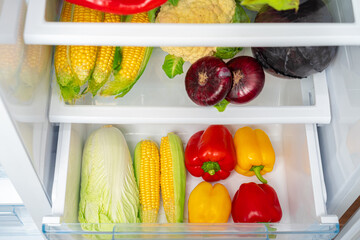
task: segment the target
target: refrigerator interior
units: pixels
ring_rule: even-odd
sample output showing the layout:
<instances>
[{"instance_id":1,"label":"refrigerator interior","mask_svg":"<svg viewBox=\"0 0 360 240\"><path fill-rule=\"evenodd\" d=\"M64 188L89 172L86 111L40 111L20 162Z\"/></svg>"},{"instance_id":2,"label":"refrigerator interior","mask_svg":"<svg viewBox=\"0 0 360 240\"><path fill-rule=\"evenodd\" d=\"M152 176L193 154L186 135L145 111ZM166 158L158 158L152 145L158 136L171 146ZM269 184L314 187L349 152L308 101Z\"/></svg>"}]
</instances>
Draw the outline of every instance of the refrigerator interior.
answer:
<instances>
[{"instance_id":1,"label":"refrigerator interior","mask_svg":"<svg viewBox=\"0 0 360 240\"><path fill-rule=\"evenodd\" d=\"M52 63L54 44L141 45L148 40L143 36L153 36L148 42L154 46L165 45L169 43L191 45L210 45L237 46L241 41L245 47L253 45L282 45L287 41L309 45L336 44L354 42L358 39L360 4L357 0L350 1L330 0L329 5L337 23L327 24L290 24L261 26L211 26L223 33L221 38L215 37L212 30L206 26L189 26L187 34L195 37L184 39L185 26L151 26L118 24L107 28L102 24L65 24L56 22L63 1L30 0L24 36L27 43L22 39L25 17L24 11L20 14L19 31L14 42L0 46L0 58L16 60L5 66L6 60L0 61L0 89L1 97L21 139L31 164L25 172L34 171L40 182L40 186L51 209L44 219L45 224L43 230L49 238L66 239L71 235L75 240L85 233L77 222L77 210L79 185L66 180L75 178L74 182L79 182L80 175L81 153L85 138L95 129L105 124L113 124L125 132L131 152L139 139L150 137L159 141L159 137L170 131L179 132L185 144L191 133L210 124L227 124L233 133L240 126L249 125L267 129L279 157L275 171L266 175L278 192L284 213L283 223L273 225L279 233L278 239L286 238L285 233L299 233L290 239L318 236L326 240L338 231L337 218L334 214L340 217L359 190L357 138L359 116L357 86L360 47L341 47L335 60L325 72L303 80L283 80L268 75L264 91L252 102L243 106L231 106L223 113L219 113L213 108L199 108L188 99L183 84L184 74L171 80L166 77L161 68L165 53L156 46L144 75L124 99L83 97L74 106L65 104L61 101ZM257 234L265 238L268 227L264 225L235 225L230 223L219 228L199 227L198 233L189 237L199 237L208 231L233 237L239 232ZM150 233L155 231L176 233L191 231L191 226L185 224L172 228L163 224L146 228L140 225L129 226L119 225L114 226L115 238L119 238L131 229L135 238L137 232ZM16 174L16 165L6 161L6 167L17 187L22 180L16 180L21 171ZM226 184L232 195L237 187L229 183L232 178L240 182L250 181L234 172ZM320 123L319 130L320 135L321 161L318 155L316 123ZM188 185L194 187L199 180L189 177ZM239 55L251 55L249 48L245 48ZM10 0L2 0L0 4L0 11L4 5ZM196 41L207 36L208 42ZM269 34L269 38L264 39L263 34ZM329 101L328 86L330 95L331 115ZM38 226L42 222L36 217ZM324 171L325 185L321 172ZM70 164L74 170L68 171ZM202 36L196 39L200 31ZM249 34L241 34L246 30Z\"/></svg>"}]
</instances>

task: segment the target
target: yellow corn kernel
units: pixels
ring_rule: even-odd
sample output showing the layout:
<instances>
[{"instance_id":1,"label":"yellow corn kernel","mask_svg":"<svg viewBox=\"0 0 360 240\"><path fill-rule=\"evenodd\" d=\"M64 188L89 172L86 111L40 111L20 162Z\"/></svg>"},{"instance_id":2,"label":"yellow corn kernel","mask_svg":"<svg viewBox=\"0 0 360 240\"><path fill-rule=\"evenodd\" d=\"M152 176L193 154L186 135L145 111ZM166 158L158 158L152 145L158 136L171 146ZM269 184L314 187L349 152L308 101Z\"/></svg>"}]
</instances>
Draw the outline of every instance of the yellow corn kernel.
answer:
<instances>
[{"instance_id":1,"label":"yellow corn kernel","mask_svg":"<svg viewBox=\"0 0 360 240\"><path fill-rule=\"evenodd\" d=\"M10 89L16 86L17 82L17 78L16 76L18 72L21 65L22 59L24 52L24 48L25 46L23 38L24 27L26 12L26 7L24 4L17 15L21 17L18 19L19 25L18 23L17 37L16 42L12 44L8 44L0 45L0 85L5 92L10 91Z\"/></svg>"},{"instance_id":2,"label":"yellow corn kernel","mask_svg":"<svg viewBox=\"0 0 360 240\"><path fill-rule=\"evenodd\" d=\"M147 12L141 12L143 13L134 14L132 17L130 22L135 23L149 23L149 20Z\"/></svg>"},{"instance_id":3,"label":"yellow corn kernel","mask_svg":"<svg viewBox=\"0 0 360 240\"><path fill-rule=\"evenodd\" d=\"M96 63L93 74L92 73L92 78L89 82L89 91L91 91L94 96L95 96L97 92L108 79L112 71L116 47L112 46L100 46L98 52L97 56ZM121 22L121 16L119 15L109 13L105 13L104 16L104 22L108 23L112 23Z\"/></svg>"},{"instance_id":4,"label":"yellow corn kernel","mask_svg":"<svg viewBox=\"0 0 360 240\"><path fill-rule=\"evenodd\" d=\"M134 47L126 46L121 48L121 52L122 60L121 58L120 70L114 74L114 80L109 82L102 88L101 95L104 96L109 96L118 95L115 97L122 97L130 91L133 86L142 74L151 55L152 48L148 47ZM149 23L147 12L127 16L126 20L127 22L136 23Z\"/></svg>"},{"instance_id":5,"label":"yellow corn kernel","mask_svg":"<svg viewBox=\"0 0 360 240\"><path fill-rule=\"evenodd\" d=\"M21 35L19 35L15 44L3 45L0 46L0 81L1 85L5 88L14 87L16 84L16 75L19 70L24 52L24 44L23 39Z\"/></svg>"},{"instance_id":6,"label":"yellow corn kernel","mask_svg":"<svg viewBox=\"0 0 360 240\"><path fill-rule=\"evenodd\" d=\"M144 223L156 223L160 204L160 164L159 153L158 148L155 143L149 140L145 140L141 142L141 149L140 172L139 189L139 193L141 208L141 221Z\"/></svg>"},{"instance_id":7,"label":"yellow corn kernel","mask_svg":"<svg viewBox=\"0 0 360 240\"><path fill-rule=\"evenodd\" d=\"M161 190L163 201L164 208L167 219L170 224L176 222L175 213L174 187L173 164L169 140L168 136L161 138L160 152L161 180Z\"/></svg>"},{"instance_id":8,"label":"yellow corn kernel","mask_svg":"<svg viewBox=\"0 0 360 240\"><path fill-rule=\"evenodd\" d=\"M141 65L144 58L146 47L132 47L126 46L122 48L122 67L118 74L123 78L127 79L131 81L137 76L139 70ZM144 13L134 14L131 20L131 23L149 23L148 15L145 11Z\"/></svg>"},{"instance_id":9,"label":"yellow corn kernel","mask_svg":"<svg viewBox=\"0 0 360 240\"><path fill-rule=\"evenodd\" d=\"M93 70L95 65L98 48L97 46L70 46L70 56L71 66L74 73L77 79L77 85L81 86L88 80ZM102 12L81 6L75 5L73 12L73 22L102 22Z\"/></svg>"},{"instance_id":10,"label":"yellow corn kernel","mask_svg":"<svg viewBox=\"0 0 360 240\"><path fill-rule=\"evenodd\" d=\"M70 22L72 18L72 16L73 4L70 3L66 1L64 1L63 4L62 10L60 18L61 23L62 22Z\"/></svg>"},{"instance_id":11,"label":"yellow corn kernel","mask_svg":"<svg viewBox=\"0 0 360 240\"><path fill-rule=\"evenodd\" d=\"M28 85L33 86L37 84L44 76L42 76L45 70L48 65L50 52L50 46L42 45L27 45L26 48L24 58L21 69L20 74L20 80L24 83Z\"/></svg>"},{"instance_id":12,"label":"yellow corn kernel","mask_svg":"<svg viewBox=\"0 0 360 240\"><path fill-rule=\"evenodd\" d=\"M116 47L110 46L100 46L99 49L97 56L95 68L93 73L93 77L96 83L100 83L105 80L107 80L107 79L111 72L114 58L115 50Z\"/></svg>"},{"instance_id":13,"label":"yellow corn kernel","mask_svg":"<svg viewBox=\"0 0 360 240\"><path fill-rule=\"evenodd\" d=\"M137 76L139 70L145 54L146 47L123 47L122 50L122 67L118 74L119 75L123 78L128 80L131 81Z\"/></svg>"},{"instance_id":14,"label":"yellow corn kernel","mask_svg":"<svg viewBox=\"0 0 360 240\"><path fill-rule=\"evenodd\" d=\"M17 84L14 90L13 94L18 100L23 101L29 101L34 95L36 88L40 82L47 78L45 71L49 65L50 51L51 46L41 45L26 45L24 54L23 59L20 70Z\"/></svg>"},{"instance_id":15,"label":"yellow corn kernel","mask_svg":"<svg viewBox=\"0 0 360 240\"><path fill-rule=\"evenodd\" d=\"M68 57L69 55L69 46L59 45L60 46L56 46L55 50L54 65L58 83L62 86L66 86L73 80L73 76L72 71L70 66L70 62ZM72 18L72 14L73 6L71 3L64 1L61 15L60 20L62 22L71 22Z\"/></svg>"}]
</instances>

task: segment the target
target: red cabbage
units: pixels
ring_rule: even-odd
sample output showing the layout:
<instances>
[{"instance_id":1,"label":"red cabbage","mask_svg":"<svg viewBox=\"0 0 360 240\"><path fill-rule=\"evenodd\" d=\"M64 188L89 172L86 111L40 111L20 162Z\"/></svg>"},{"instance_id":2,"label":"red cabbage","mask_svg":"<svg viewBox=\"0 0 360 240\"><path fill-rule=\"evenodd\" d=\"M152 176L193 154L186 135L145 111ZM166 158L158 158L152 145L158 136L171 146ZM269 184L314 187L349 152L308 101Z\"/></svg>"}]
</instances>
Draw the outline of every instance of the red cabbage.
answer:
<instances>
[{"instance_id":1,"label":"red cabbage","mask_svg":"<svg viewBox=\"0 0 360 240\"><path fill-rule=\"evenodd\" d=\"M318 72L320 72L327 68L331 61L335 58L338 46L311 46L309 47L253 47L252 50L253 54L262 65L267 72L277 76L288 78L304 78ZM263 7L256 16L255 22L282 22L286 23L293 22L295 23L300 22L316 23L314 22L333 22L333 19L328 9L322 0L310 0L301 2L298 12L294 10L278 11L268 6Z\"/></svg>"}]
</instances>

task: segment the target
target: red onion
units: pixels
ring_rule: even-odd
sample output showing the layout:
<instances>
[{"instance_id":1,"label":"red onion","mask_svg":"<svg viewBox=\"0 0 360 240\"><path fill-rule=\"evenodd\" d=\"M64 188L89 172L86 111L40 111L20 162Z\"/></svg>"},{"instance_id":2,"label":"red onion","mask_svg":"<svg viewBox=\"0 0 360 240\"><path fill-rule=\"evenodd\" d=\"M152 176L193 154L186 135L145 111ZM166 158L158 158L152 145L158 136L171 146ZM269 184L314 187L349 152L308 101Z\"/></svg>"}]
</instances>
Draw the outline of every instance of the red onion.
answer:
<instances>
[{"instance_id":1,"label":"red onion","mask_svg":"<svg viewBox=\"0 0 360 240\"><path fill-rule=\"evenodd\" d=\"M202 106L210 106L214 105L218 103L224 99L228 93L231 87L232 80L231 73L229 69L223 61L219 58L211 56L207 56L200 59L193 63L187 72L185 79L185 85L187 93L191 100L195 103Z\"/></svg>"},{"instance_id":2,"label":"red onion","mask_svg":"<svg viewBox=\"0 0 360 240\"><path fill-rule=\"evenodd\" d=\"M239 56L231 60L226 64L232 73L233 77L233 83L231 89L227 95L225 99L231 103L239 104L246 103L252 100L257 97L262 90L264 85L265 79L265 75L262 67L256 59L252 57L246 56Z\"/></svg>"}]
</instances>

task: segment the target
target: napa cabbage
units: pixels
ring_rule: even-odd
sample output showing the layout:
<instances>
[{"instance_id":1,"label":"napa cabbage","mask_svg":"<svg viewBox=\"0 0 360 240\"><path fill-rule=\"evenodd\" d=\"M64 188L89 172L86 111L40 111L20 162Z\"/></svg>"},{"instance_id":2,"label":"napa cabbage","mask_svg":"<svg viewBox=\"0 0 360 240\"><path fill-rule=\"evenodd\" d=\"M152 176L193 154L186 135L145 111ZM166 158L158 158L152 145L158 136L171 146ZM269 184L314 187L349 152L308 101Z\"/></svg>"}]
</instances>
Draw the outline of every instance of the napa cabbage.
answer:
<instances>
[{"instance_id":1,"label":"napa cabbage","mask_svg":"<svg viewBox=\"0 0 360 240\"><path fill-rule=\"evenodd\" d=\"M82 161L81 184L80 194L79 213L78 219L84 230L93 231L112 231L115 223L134 223L138 222L139 201L139 194L135 179L131 156L125 139L121 131L114 127L109 126L100 128L92 133L87 140L84 148ZM91 223L99 223L97 224L89 224Z\"/></svg>"}]
</instances>

